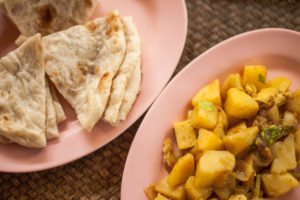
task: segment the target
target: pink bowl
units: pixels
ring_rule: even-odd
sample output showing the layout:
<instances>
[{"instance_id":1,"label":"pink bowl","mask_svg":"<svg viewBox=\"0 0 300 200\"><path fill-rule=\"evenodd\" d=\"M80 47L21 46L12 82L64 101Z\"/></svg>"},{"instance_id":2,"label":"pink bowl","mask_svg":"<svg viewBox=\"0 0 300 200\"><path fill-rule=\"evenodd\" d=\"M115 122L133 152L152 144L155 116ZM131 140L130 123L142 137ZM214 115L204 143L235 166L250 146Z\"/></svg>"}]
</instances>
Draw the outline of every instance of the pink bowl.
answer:
<instances>
[{"instance_id":1,"label":"pink bowl","mask_svg":"<svg viewBox=\"0 0 300 200\"><path fill-rule=\"evenodd\" d=\"M158 95L170 78L175 69L182 52L185 41L187 29L187 14L184 0L101 0L96 8L92 18L104 16L116 8L120 11L121 16L133 16L133 19L137 26L140 33L142 44L142 89L127 119L117 127L113 127L102 122L98 123L91 133L83 131L76 119L75 113L65 101L63 101L63 106L66 112L68 119L59 126L61 133L59 138L49 142L46 148L42 150L35 150L23 148L17 145L6 145L0 144L0 172L27 172L43 170L62 165L82 157L100 148L115 138L123 132L141 116L151 104ZM18 35L16 28L0 13L0 45L0 56L3 56L16 47L13 42Z\"/></svg>"},{"instance_id":2,"label":"pink bowl","mask_svg":"<svg viewBox=\"0 0 300 200\"><path fill-rule=\"evenodd\" d=\"M295 90L300 84L300 33L288 30L280 29L263 29L242 34L229 39L221 43L210 49L198 57L182 70L167 86L151 107L139 128L130 149L125 166L122 182L121 197L122 200L138 200L147 199L143 191L144 188L159 180L168 173L163 167L162 148L163 140L167 137L173 137L173 123L185 119L188 109L191 108L190 100L200 88L217 78L222 82L231 73L235 73L240 72L243 66L247 64L261 64L266 65L268 72L268 79L278 76L286 76L292 80L291 91ZM300 199L300 186L285 196L283 199Z\"/></svg>"}]
</instances>

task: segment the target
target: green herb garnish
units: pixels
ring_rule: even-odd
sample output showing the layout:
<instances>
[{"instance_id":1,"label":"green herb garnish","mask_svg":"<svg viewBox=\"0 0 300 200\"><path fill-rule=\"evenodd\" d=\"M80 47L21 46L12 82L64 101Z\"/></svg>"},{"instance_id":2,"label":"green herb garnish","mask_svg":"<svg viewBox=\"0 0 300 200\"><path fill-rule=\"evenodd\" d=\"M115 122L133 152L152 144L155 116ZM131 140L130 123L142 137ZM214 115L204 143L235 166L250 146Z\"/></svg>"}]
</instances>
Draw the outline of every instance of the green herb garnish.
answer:
<instances>
[{"instance_id":1,"label":"green herb garnish","mask_svg":"<svg viewBox=\"0 0 300 200\"><path fill-rule=\"evenodd\" d=\"M204 101L199 101L198 104L198 106L209 112L213 111L214 109L215 108L213 103L212 102Z\"/></svg>"},{"instance_id":2,"label":"green herb garnish","mask_svg":"<svg viewBox=\"0 0 300 200\"><path fill-rule=\"evenodd\" d=\"M265 79L263 75L261 74L259 74L258 77L259 81L264 84L265 84Z\"/></svg>"},{"instance_id":3,"label":"green herb garnish","mask_svg":"<svg viewBox=\"0 0 300 200\"><path fill-rule=\"evenodd\" d=\"M267 146L271 146L273 144L284 135L285 135L286 132L281 128L275 126L271 126L271 127L263 129L263 130L260 134L260 136L263 140L264 141L266 142Z\"/></svg>"}]
</instances>

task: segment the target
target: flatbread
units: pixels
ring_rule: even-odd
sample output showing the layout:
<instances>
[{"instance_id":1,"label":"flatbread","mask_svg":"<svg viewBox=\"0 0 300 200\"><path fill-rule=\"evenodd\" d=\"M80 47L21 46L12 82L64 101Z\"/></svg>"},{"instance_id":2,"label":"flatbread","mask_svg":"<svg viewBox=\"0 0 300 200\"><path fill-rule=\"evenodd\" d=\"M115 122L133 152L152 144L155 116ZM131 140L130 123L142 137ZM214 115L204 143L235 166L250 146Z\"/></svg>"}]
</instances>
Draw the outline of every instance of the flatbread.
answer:
<instances>
[{"instance_id":1,"label":"flatbread","mask_svg":"<svg viewBox=\"0 0 300 200\"><path fill-rule=\"evenodd\" d=\"M142 76L141 71L141 60L139 60L139 61L136 65L132 74L129 82L127 86L126 90L121 107L119 113L119 120L125 120L135 101L138 94L139 94L141 87L141 80Z\"/></svg>"},{"instance_id":2,"label":"flatbread","mask_svg":"<svg viewBox=\"0 0 300 200\"><path fill-rule=\"evenodd\" d=\"M53 103L52 98L51 91L50 93L49 83L48 85L49 80L47 79L45 80L46 94L46 120L45 124L46 128L46 139L51 139L56 138L59 136L59 132L57 126L56 114ZM12 143L12 141L2 136L0 136L0 142L6 144Z\"/></svg>"},{"instance_id":3,"label":"flatbread","mask_svg":"<svg viewBox=\"0 0 300 200\"><path fill-rule=\"evenodd\" d=\"M52 102L55 110L56 116L56 120L57 124L58 124L66 119L66 116L61 104L57 96L57 92L54 86L51 82L52 81L48 81L51 93L52 98Z\"/></svg>"},{"instance_id":4,"label":"flatbread","mask_svg":"<svg viewBox=\"0 0 300 200\"><path fill-rule=\"evenodd\" d=\"M59 135L59 133L57 125L56 114L52 99L52 97L48 81L49 80L45 77L46 95L46 133L46 139L50 139L57 138Z\"/></svg>"},{"instance_id":5,"label":"flatbread","mask_svg":"<svg viewBox=\"0 0 300 200\"><path fill-rule=\"evenodd\" d=\"M77 113L77 117L81 125L85 130L90 131L97 122L102 116L106 106L110 93L113 78L121 66L125 53L126 45L122 21L118 12L115 11L104 18L98 18L90 22L85 26L80 25L72 27L64 31L52 34L44 37L45 54L46 72L54 85L62 96L67 100Z\"/></svg>"},{"instance_id":6,"label":"flatbread","mask_svg":"<svg viewBox=\"0 0 300 200\"><path fill-rule=\"evenodd\" d=\"M141 47L139 35L137 28L133 22L132 17L124 17L122 20L124 27L125 36L126 42L126 52L124 60L119 70L117 75L113 81L111 93L109 100L103 119L108 122L112 125L118 125L119 122L118 118L121 105L126 91L126 86L127 86L135 66L140 62L141 54ZM134 79L134 80L138 81L138 79Z\"/></svg>"},{"instance_id":7,"label":"flatbread","mask_svg":"<svg viewBox=\"0 0 300 200\"><path fill-rule=\"evenodd\" d=\"M0 135L23 146L35 148L41 148L46 146L45 126L46 106L45 72L44 68L43 49L41 39L41 35L37 34L24 43L23 45L0 60Z\"/></svg>"},{"instance_id":8,"label":"flatbread","mask_svg":"<svg viewBox=\"0 0 300 200\"><path fill-rule=\"evenodd\" d=\"M90 17L94 9L97 4L98 0L25 0L0 0L0 7L4 13L8 16L17 27L23 36L30 37L37 33L41 33L43 35L47 35L58 31L63 30L72 26L80 24L85 24Z\"/></svg>"}]
</instances>

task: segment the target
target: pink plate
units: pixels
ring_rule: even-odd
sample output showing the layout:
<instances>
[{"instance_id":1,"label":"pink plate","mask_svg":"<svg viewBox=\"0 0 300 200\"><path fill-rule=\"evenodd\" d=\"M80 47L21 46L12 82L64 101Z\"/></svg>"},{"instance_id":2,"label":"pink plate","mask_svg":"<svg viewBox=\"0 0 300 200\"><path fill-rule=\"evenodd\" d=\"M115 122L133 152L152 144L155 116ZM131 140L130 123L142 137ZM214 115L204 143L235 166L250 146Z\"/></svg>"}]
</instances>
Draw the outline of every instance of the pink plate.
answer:
<instances>
[{"instance_id":1,"label":"pink plate","mask_svg":"<svg viewBox=\"0 0 300 200\"><path fill-rule=\"evenodd\" d=\"M5 172L29 172L43 170L62 165L82 157L100 148L115 138L123 132L141 116L151 104L158 95L170 78L177 64L182 52L185 41L187 29L187 17L186 8L184 0L101 0L96 8L92 18L104 16L116 8L120 11L121 16L132 16L137 26L141 36L142 46L142 90L127 119L117 127L112 127L102 122L98 123L91 133L83 131L76 119L74 112L67 103L63 102L64 108L67 114L68 120L60 125L61 134L59 138L49 142L47 147L42 150L32 150L15 145L4 145L0 144L0 171ZM11 50L15 48L13 42L18 35L16 30L0 12L0 49L0 56L4 56Z\"/></svg>"},{"instance_id":2,"label":"pink plate","mask_svg":"<svg viewBox=\"0 0 300 200\"><path fill-rule=\"evenodd\" d=\"M190 100L197 91L202 87L218 77L222 83L228 74L240 72L242 68L245 64L262 64L267 66L268 72L268 79L278 76L286 76L292 80L292 84L291 89L294 90L300 86L300 33L282 29L263 29L242 34L234 37L223 42L207 51L193 61L178 74L167 86L151 107L138 130L131 147L126 162L122 181L121 200L138 200L147 199L143 191L144 188L159 180L168 173L163 167L162 148L163 140L167 137L173 137L173 123L185 119L188 109L191 108ZM298 199L296 196L300 197L300 187L287 195L285 199Z\"/></svg>"}]
</instances>

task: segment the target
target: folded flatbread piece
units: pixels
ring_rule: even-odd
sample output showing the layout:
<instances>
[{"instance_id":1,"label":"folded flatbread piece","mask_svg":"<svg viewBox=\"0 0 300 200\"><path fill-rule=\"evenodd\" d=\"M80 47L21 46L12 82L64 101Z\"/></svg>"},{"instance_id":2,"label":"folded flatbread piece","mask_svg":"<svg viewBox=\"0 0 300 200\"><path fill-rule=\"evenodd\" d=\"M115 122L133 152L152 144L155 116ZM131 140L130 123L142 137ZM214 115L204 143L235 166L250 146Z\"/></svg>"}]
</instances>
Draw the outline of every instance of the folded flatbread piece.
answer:
<instances>
[{"instance_id":1,"label":"folded flatbread piece","mask_svg":"<svg viewBox=\"0 0 300 200\"><path fill-rule=\"evenodd\" d=\"M125 120L135 101L140 91L141 87L141 80L142 76L141 71L141 60L139 60L139 61L134 68L134 70L130 78L130 80L126 88L126 90L121 107L119 113L119 117L118 115L119 120Z\"/></svg>"},{"instance_id":2,"label":"folded flatbread piece","mask_svg":"<svg viewBox=\"0 0 300 200\"><path fill-rule=\"evenodd\" d=\"M0 7L2 10L12 21L16 25L23 36L28 37L32 36L37 33L41 33L43 35L47 35L70 27L74 25L83 24L87 22L91 15L94 9L97 4L98 0L0 0Z\"/></svg>"},{"instance_id":3,"label":"folded flatbread piece","mask_svg":"<svg viewBox=\"0 0 300 200\"><path fill-rule=\"evenodd\" d=\"M119 121L119 111L125 95L126 89L133 71L136 66L139 65L141 57L141 45L138 30L133 22L132 17L123 17L122 20L124 27L125 36L126 42L126 52L124 60L118 72L118 73L114 79L109 100L103 119L108 122L112 125L118 125ZM131 81L139 81L137 78ZM140 84L139 83L134 84Z\"/></svg>"},{"instance_id":4,"label":"folded flatbread piece","mask_svg":"<svg viewBox=\"0 0 300 200\"><path fill-rule=\"evenodd\" d=\"M79 25L70 28L66 30L49 35L43 38L45 50L45 64L46 72L53 83L59 92L70 104L74 108L81 126L86 130L90 131L97 122L102 116L106 106L110 93L113 78L118 71L123 61L126 48L126 44L123 27L119 13L116 11L103 18L99 18L89 22L86 26Z\"/></svg>"},{"instance_id":5,"label":"folded flatbread piece","mask_svg":"<svg viewBox=\"0 0 300 200\"><path fill-rule=\"evenodd\" d=\"M37 34L24 43L23 45L0 60L0 135L10 140L26 147L39 148L45 147L46 143L45 128L46 104L45 73L44 69L43 48L40 34Z\"/></svg>"}]
</instances>

